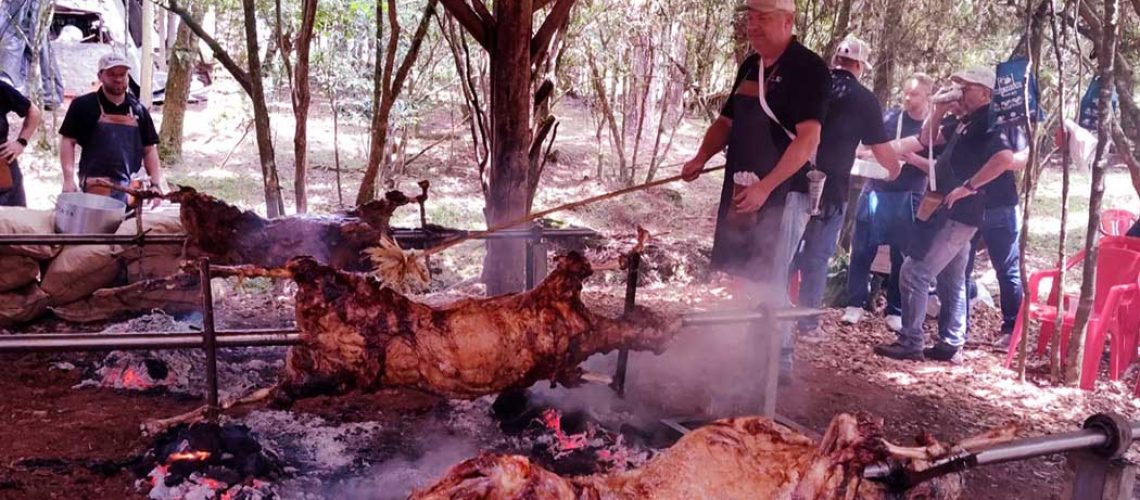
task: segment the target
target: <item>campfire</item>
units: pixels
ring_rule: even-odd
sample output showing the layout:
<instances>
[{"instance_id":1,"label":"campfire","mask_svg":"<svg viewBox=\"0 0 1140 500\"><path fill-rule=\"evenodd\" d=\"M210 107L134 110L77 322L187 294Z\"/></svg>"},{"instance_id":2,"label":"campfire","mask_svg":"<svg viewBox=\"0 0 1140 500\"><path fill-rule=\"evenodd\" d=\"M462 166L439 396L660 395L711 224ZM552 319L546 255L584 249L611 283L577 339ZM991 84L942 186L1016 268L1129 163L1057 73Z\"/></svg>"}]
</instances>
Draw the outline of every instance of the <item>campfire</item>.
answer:
<instances>
[{"instance_id":1,"label":"campfire","mask_svg":"<svg viewBox=\"0 0 1140 500\"><path fill-rule=\"evenodd\" d=\"M220 425L203 423L177 427L157 437L143 461L143 467L150 467L145 479L138 483L151 499L186 499L193 498L233 500L271 498L276 496L271 482L282 474L278 458L261 446L247 427L240 425Z\"/></svg>"}]
</instances>

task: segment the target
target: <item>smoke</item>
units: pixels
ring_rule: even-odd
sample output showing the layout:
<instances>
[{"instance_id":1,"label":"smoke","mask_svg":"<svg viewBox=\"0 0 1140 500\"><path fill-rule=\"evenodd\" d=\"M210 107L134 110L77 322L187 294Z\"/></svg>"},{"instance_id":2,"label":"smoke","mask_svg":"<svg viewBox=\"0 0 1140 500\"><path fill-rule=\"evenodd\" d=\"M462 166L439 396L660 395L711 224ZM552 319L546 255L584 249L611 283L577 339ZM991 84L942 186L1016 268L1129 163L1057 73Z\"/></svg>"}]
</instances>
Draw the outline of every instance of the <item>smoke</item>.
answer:
<instances>
[{"instance_id":1,"label":"smoke","mask_svg":"<svg viewBox=\"0 0 1140 500\"><path fill-rule=\"evenodd\" d=\"M336 482L325 491L324 497L352 500L387 500L406 499L415 489L429 486L442 477L449 468L477 454L480 448L476 441L461 436L432 432L424 432L424 437L416 441L414 449L423 451L417 456L396 456L358 474L354 478Z\"/></svg>"}]
</instances>

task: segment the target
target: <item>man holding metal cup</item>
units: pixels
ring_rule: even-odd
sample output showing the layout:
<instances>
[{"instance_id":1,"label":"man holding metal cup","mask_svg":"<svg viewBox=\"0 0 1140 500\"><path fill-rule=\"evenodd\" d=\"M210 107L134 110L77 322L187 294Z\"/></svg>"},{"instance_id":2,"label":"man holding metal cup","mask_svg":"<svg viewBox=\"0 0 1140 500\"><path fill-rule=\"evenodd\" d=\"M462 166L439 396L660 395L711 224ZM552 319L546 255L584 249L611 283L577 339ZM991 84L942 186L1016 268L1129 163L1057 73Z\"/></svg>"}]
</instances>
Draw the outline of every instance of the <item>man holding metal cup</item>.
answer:
<instances>
[{"instance_id":1,"label":"man holding metal cup","mask_svg":"<svg viewBox=\"0 0 1140 500\"><path fill-rule=\"evenodd\" d=\"M828 68L821 58L792 37L796 3L792 0L746 0L737 9L741 16L738 21L746 24L748 39L754 51L740 66L732 92L718 118L708 129L696 155L684 165L682 172L688 182L696 179L709 159L727 147L725 183L720 202L712 256L712 267L728 272L736 279L737 291L750 302L764 302L777 307L787 306L788 269L809 217L808 177L809 161L816 152L831 84ZM783 323L780 327L783 344L780 373L785 380L791 371L791 326ZM736 173L752 173L755 181L747 185L736 185L737 180L751 180L753 176L737 176Z\"/></svg>"},{"instance_id":2,"label":"man holding metal cup","mask_svg":"<svg viewBox=\"0 0 1140 500\"><path fill-rule=\"evenodd\" d=\"M932 145L945 145L932 170L933 188L920 204L918 218L922 220L901 271L900 281L903 309L903 323L896 342L874 347L875 354L895 359L910 360L932 359L954 363L962 362L961 350L965 342L967 314L966 279L965 273L973 237L982 223L985 210L985 200L976 194L986 184L1018 165L1014 160L1015 138L1004 130L991 127L990 109L996 77L992 68L972 67L951 76L954 85L934 97L935 106L920 135L895 142L900 153L915 152ZM924 350L923 322L925 318L929 285L936 280L941 309L939 317L939 342ZM957 105L963 116L946 123L942 120Z\"/></svg>"}]
</instances>

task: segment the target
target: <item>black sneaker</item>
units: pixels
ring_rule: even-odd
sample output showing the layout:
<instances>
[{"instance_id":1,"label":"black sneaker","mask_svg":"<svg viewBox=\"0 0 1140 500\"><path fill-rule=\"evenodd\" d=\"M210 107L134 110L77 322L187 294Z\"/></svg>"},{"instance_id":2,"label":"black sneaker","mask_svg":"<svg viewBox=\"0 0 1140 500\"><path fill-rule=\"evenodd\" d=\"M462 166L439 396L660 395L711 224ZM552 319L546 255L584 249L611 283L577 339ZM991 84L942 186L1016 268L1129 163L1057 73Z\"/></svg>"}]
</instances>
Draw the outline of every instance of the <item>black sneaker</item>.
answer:
<instances>
[{"instance_id":1,"label":"black sneaker","mask_svg":"<svg viewBox=\"0 0 1140 500\"><path fill-rule=\"evenodd\" d=\"M960 348L951 345L944 342L938 342L933 347L925 349L923 352L926 358L956 364L962 364L964 360Z\"/></svg>"},{"instance_id":2,"label":"black sneaker","mask_svg":"<svg viewBox=\"0 0 1140 500\"><path fill-rule=\"evenodd\" d=\"M889 344L882 344L874 347L874 353L881 356L899 360L903 360L924 361L924 354L922 350L905 347L897 342Z\"/></svg>"}]
</instances>

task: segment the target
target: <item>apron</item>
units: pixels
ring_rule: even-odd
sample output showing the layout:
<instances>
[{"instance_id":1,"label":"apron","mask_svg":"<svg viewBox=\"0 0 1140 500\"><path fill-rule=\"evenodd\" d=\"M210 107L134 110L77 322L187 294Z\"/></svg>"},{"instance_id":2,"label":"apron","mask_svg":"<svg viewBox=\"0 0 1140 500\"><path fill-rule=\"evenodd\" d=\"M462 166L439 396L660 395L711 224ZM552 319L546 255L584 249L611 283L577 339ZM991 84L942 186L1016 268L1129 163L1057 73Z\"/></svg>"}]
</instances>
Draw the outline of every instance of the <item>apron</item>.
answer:
<instances>
[{"instance_id":1,"label":"apron","mask_svg":"<svg viewBox=\"0 0 1140 500\"><path fill-rule=\"evenodd\" d=\"M143 147L137 118L130 107L127 115L107 115L100 100L100 116L90 137L87 146L83 148L79 164L79 177L81 189L85 192L103 195L127 202L126 193L99 186L88 186L88 182L97 179L105 180L117 185L125 187L129 184L131 175L140 169L143 157Z\"/></svg>"},{"instance_id":2,"label":"apron","mask_svg":"<svg viewBox=\"0 0 1140 500\"><path fill-rule=\"evenodd\" d=\"M712 268L759 281L764 280L767 267L762 260L766 257L774 258L781 217L765 216L764 211L781 211L788 191L788 182L782 185L772 192L764 206L757 212L744 217L730 213L735 184L733 178L737 172L752 172L761 177L773 170L780 157L771 134L781 125L773 123L762 108L758 99L759 83L745 80L740 86L732 102L734 117L728 140L725 176L718 211L711 260Z\"/></svg>"}]
</instances>

